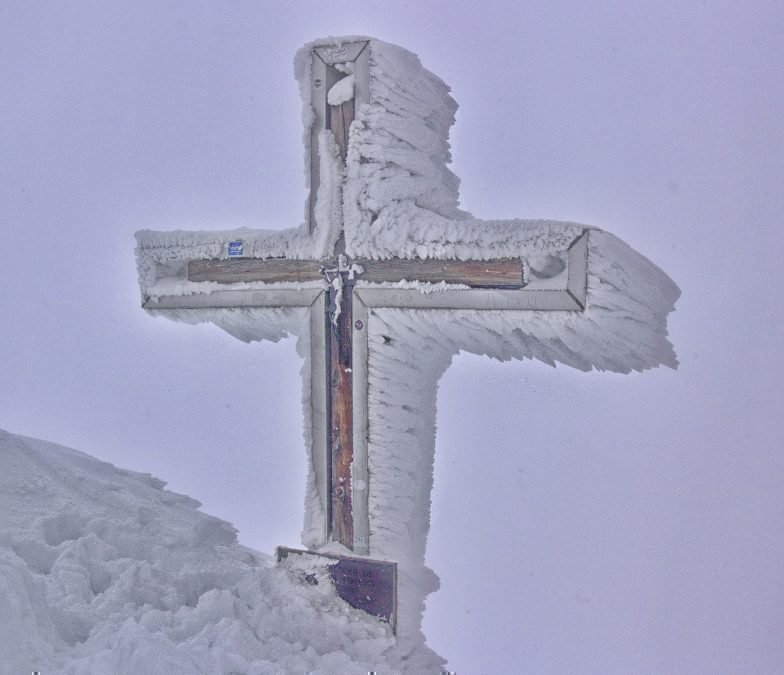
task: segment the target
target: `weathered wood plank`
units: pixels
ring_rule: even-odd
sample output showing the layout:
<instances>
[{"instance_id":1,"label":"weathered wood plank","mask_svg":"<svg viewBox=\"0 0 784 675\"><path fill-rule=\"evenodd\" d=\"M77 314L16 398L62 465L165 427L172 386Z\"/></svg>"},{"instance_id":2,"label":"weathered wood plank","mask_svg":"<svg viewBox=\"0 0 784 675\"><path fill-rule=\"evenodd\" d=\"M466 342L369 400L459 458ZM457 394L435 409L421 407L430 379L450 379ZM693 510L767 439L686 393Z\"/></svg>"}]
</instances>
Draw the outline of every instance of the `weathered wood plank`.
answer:
<instances>
[{"instance_id":1,"label":"weathered wood plank","mask_svg":"<svg viewBox=\"0 0 784 675\"><path fill-rule=\"evenodd\" d=\"M468 285L474 288L518 289L523 287L522 276L522 262L518 259L507 259L479 261L433 260L414 260L394 259L377 261L360 259L356 261L365 270L357 277L364 281L377 282L394 282L405 280L435 283L443 282ZM311 281L320 279L324 263L315 260L269 259L235 259L193 260L188 262L188 280L193 281L214 281L220 283L259 281L270 283Z\"/></svg>"},{"instance_id":2,"label":"weathered wood plank","mask_svg":"<svg viewBox=\"0 0 784 675\"><path fill-rule=\"evenodd\" d=\"M278 258L262 259L243 258L237 259L194 260L188 261L188 281L213 281L219 283L229 283L259 281L268 283L281 282L300 282L317 280L321 278L322 263L314 260L299 260Z\"/></svg>"},{"instance_id":3,"label":"weathered wood plank","mask_svg":"<svg viewBox=\"0 0 784 675\"><path fill-rule=\"evenodd\" d=\"M333 538L351 550L354 549L353 515L352 506L353 418L352 331L352 288L346 283L339 299L340 313L336 321L331 321L330 358L331 438L332 472L332 520ZM337 294L334 288L330 288L330 303L334 308Z\"/></svg>"},{"instance_id":4,"label":"weathered wood plank","mask_svg":"<svg viewBox=\"0 0 784 675\"><path fill-rule=\"evenodd\" d=\"M377 282L396 282L401 280L420 281L434 283L444 282L454 284L463 284L476 288L495 288L518 289L523 287L522 261L518 259L500 259L483 261L433 260L417 260L391 259L378 261L374 260L357 260L365 271L358 277L364 281Z\"/></svg>"}]
</instances>

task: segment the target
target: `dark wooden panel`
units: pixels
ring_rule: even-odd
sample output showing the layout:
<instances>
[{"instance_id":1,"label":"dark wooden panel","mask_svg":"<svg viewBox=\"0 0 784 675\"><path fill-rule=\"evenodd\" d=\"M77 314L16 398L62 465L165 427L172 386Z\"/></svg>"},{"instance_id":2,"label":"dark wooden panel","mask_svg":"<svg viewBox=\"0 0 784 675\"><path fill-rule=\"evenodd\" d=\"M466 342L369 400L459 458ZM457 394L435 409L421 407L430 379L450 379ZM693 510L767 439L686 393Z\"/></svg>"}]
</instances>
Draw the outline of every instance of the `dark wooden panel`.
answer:
<instances>
[{"instance_id":1,"label":"dark wooden panel","mask_svg":"<svg viewBox=\"0 0 784 675\"><path fill-rule=\"evenodd\" d=\"M353 558L341 558L339 561L327 567L339 597L352 606L384 620L394 625L395 620L397 571L395 563Z\"/></svg>"},{"instance_id":2,"label":"dark wooden panel","mask_svg":"<svg viewBox=\"0 0 784 675\"><path fill-rule=\"evenodd\" d=\"M228 283L258 281L270 283L279 282L297 282L317 280L321 278L321 262L313 260L297 260L277 258L267 259L259 259L244 258L238 259L194 260L188 262L188 281L212 281L220 283Z\"/></svg>"},{"instance_id":3,"label":"dark wooden panel","mask_svg":"<svg viewBox=\"0 0 784 675\"><path fill-rule=\"evenodd\" d=\"M358 278L364 281L377 282L396 282L402 280L430 282L435 283L442 282L468 285L475 288L493 288L518 289L523 287L522 272L522 262L518 259L505 259L482 261L429 260L413 260L392 259L379 261L371 260L358 260L364 271Z\"/></svg>"},{"instance_id":4,"label":"dark wooden panel","mask_svg":"<svg viewBox=\"0 0 784 675\"><path fill-rule=\"evenodd\" d=\"M351 606L362 610L391 624L394 631L396 627L397 611L397 564L393 562L361 558L341 556L285 547L277 547L277 563L298 576L304 584L318 585L325 577L321 571L328 573L328 578L334 586L337 595Z\"/></svg>"}]
</instances>

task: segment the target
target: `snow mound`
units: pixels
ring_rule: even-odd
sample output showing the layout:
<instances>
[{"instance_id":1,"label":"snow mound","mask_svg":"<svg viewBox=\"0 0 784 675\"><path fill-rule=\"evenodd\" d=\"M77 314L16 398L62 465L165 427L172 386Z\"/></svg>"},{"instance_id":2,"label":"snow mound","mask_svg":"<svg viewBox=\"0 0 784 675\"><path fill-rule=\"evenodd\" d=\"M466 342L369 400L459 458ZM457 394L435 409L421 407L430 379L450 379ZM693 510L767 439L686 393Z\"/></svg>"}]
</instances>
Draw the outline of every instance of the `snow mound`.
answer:
<instances>
[{"instance_id":1,"label":"snow mound","mask_svg":"<svg viewBox=\"0 0 784 675\"><path fill-rule=\"evenodd\" d=\"M165 483L147 474L123 470L82 453L46 442L0 432L0 673L46 672L79 673L234 673L413 671L438 671L444 662L424 646L403 654L387 625L347 606L329 592L302 584L274 565L270 557L238 545L234 528L228 523L198 511L199 502L164 489Z\"/></svg>"}]
</instances>

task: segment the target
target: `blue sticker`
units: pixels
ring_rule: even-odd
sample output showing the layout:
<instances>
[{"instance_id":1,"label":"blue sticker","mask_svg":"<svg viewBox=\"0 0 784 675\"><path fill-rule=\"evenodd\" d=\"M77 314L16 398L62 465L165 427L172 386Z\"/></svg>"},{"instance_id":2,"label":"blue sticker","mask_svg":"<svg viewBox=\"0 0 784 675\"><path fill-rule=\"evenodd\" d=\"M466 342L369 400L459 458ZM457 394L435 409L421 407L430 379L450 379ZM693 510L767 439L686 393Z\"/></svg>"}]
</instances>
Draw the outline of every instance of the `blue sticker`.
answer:
<instances>
[{"instance_id":1,"label":"blue sticker","mask_svg":"<svg viewBox=\"0 0 784 675\"><path fill-rule=\"evenodd\" d=\"M243 255L243 241L233 241L228 243L228 257L239 257Z\"/></svg>"}]
</instances>

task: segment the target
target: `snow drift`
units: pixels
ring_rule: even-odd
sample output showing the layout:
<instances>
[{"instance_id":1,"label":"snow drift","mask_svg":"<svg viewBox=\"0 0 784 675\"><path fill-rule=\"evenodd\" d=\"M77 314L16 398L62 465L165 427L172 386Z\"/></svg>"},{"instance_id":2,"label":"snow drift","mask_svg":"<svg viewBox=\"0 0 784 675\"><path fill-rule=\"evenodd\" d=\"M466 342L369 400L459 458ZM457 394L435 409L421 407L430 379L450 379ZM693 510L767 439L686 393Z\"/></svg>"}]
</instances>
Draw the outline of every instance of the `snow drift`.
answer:
<instances>
[{"instance_id":1,"label":"snow drift","mask_svg":"<svg viewBox=\"0 0 784 675\"><path fill-rule=\"evenodd\" d=\"M0 431L0 673L9 675L37 670L47 673L236 673L412 671L437 671L444 662L424 647L404 655L397 647L388 626L347 605L325 590L298 583L264 555L238 545L232 525L198 511L199 502L164 489L165 483L149 475L122 470L77 451Z\"/></svg>"}]
</instances>

